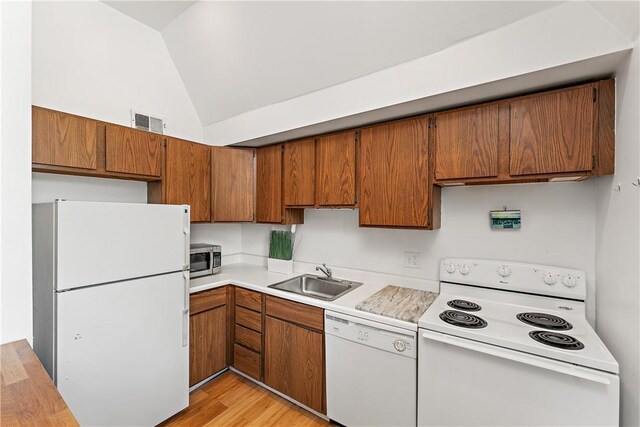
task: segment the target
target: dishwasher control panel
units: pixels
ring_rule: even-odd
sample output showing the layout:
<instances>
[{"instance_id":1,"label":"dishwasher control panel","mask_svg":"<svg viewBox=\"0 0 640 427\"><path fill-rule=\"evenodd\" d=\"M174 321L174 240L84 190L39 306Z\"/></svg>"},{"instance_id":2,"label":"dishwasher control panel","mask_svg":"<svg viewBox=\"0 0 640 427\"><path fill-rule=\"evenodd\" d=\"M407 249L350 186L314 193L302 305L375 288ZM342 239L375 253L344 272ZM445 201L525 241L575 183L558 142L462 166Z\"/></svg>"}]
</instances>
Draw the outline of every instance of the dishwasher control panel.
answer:
<instances>
[{"instance_id":1,"label":"dishwasher control panel","mask_svg":"<svg viewBox=\"0 0 640 427\"><path fill-rule=\"evenodd\" d=\"M416 358L416 332L368 320L355 317L326 311L325 314L325 333L334 336L399 355L412 358Z\"/></svg>"}]
</instances>

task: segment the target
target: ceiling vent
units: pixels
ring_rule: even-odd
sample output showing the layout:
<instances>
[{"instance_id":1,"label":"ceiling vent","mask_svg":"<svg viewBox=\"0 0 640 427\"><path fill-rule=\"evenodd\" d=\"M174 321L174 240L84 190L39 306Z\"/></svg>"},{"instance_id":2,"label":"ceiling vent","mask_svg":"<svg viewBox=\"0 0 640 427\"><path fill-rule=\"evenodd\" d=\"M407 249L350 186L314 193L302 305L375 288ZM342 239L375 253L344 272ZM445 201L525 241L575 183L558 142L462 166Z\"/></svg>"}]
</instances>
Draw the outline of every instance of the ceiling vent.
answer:
<instances>
[{"instance_id":1,"label":"ceiling vent","mask_svg":"<svg viewBox=\"0 0 640 427\"><path fill-rule=\"evenodd\" d=\"M131 115L132 127L139 129L156 133L163 134L166 127L165 121L160 118L153 117L149 115L141 113L131 110Z\"/></svg>"}]
</instances>

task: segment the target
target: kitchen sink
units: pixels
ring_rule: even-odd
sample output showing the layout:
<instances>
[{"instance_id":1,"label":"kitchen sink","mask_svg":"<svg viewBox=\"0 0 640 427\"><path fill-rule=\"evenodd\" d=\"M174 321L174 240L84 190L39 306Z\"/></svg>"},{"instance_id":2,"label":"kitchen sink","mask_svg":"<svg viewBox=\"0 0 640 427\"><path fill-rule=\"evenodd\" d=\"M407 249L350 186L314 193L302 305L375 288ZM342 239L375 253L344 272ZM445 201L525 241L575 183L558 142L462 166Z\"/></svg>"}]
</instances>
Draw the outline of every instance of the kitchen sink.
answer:
<instances>
[{"instance_id":1,"label":"kitchen sink","mask_svg":"<svg viewBox=\"0 0 640 427\"><path fill-rule=\"evenodd\" d=\"M360 286L363 283L322 277L309 274L305 274L300 276L277 283L268 287L281 290L328 301L332 301Z\"/></svg>"}]
</instances>

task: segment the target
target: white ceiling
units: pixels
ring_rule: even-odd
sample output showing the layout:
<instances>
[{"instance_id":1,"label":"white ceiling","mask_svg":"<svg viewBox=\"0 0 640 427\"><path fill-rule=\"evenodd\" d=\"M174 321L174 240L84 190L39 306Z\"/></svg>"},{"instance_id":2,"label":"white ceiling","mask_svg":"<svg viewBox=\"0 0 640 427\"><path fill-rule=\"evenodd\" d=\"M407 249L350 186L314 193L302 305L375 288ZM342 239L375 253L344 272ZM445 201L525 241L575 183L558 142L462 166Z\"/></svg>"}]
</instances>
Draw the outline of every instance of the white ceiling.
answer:
<instances>
[{"instance_id":1,"label":"white ceiling","mask_svg":"<svg viewBox=\"0 0 640 427\"><path fill-rule=\"evenodd\" d=\"M315 91L440 51L463 40L516 21L558 4L554 2L503 1L343 2L197 2L163 29L162 35L203 124L207 125L252 110ZM460 67L465 67L465 58L460 58Z\"/></svg>"},{"instance_id":2,"label":"white ceiling","mask_svg":"<svg viewBox=\"0 0 640 427\"><path fill-rule=\"evenodd\" d=\"M158 31L162 30L172 21L195 3L197 1L128 1L124 0L120 1L115 1L101 0L106 4L120 11L134 19Z\"/></svg>"}]
</instances>

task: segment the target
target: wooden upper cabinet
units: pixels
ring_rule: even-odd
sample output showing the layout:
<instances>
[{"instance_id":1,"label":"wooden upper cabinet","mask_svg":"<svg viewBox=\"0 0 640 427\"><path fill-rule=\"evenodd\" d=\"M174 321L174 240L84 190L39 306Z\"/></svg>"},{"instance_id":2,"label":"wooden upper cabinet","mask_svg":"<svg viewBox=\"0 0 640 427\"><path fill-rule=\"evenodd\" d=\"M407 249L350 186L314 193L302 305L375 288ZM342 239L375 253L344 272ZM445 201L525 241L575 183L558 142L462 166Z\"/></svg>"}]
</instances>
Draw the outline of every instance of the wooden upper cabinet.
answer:
<instances>
[{"instance_id":1,"label":"wooden upper cabinet","mask_svg":"<svg viewBox=\"0 0 640 427\"><path fill-rule=\"evenodd\" d=\"M284 143L283 170L284 194L284 202L285 206L313 206L315 203L315 139L307 139L298 141Z\"/></svg>"},{"instance_id":2,"label":"wooden upper cabinet","mask_svg":"<svg viewBox=\"0 0 640 427\"><path fill-rule=\"evenodd\" d=\"M97 147L98 129L98 122L81 117L39 107L32 106L32 162L39 164L95 170L97 166L98 151Z\"/></svg>"},{"instance_id":3,"label":"wooden upper cabinet","mask_svg":"<svg viewBox=\"0 0 640 427\"><path fill-rule=\"evenodd\" d=\"M498 104L490 104L482 106L467 108L438 114L434 116L433 134L435 163L435 178L439 180L496 177L498 173L499 112Z\"/></svg>"},{"instance_id":4,"label":"wooden upper cabinet","mask_svg":"<svg viewBox=\"0 0 640 427\"><path fill-rule=\"evenodd\" d=\"M164 204L189 204L191 208L191 222L209 222L211 217L211 146L168 137L167 148L166 174L164 178L165 191Z\"/></svg>"},{"instance_id":5,"label":"wooden upper cabinet","mask_svg":"<svg viewBox=\"0 0 640 427\"><path fill-rule=\"evenodd\" d=\"M108 171L158 177L162 177L162 151L163 135L139 130L111 124L106 124L106 140L105 169Z\"/></svg>"},{"instance_id":6,"label":"wooden upper cabinet","mask_svg":"<svg viewBox=\"0 0 640 427\"><path fill-rule=\"evenodd\" d=\"M255 212L255 171L254 162L255 150L251 149L219 147L212 147L211 159L212 169L212 222L250 222L254 220Z\"/></svg>"},{"instance_id":7,"label":"wooden upper cabinet","mask_svg":"<svg viewBox=\"0 0 640 427\"><path fill-rule=\"evenodd\" d=\"M316 166L317 170L316 181L316 205L321 206L353 206L357 203L356 170L357 137L355 131L347 132L319 137L316 142Z\"/></svg>"},{"instance_id":8,"label":"wooden upper cabinet","mask_svg":"<svg viewBox=\"0 0 640 427\"><path fill-rule=\"evenodd\" d=\"M432 187L429 181L429 170L427 132L427 119L422 117L391 122L362 129L360 141L360 226L398 227L430 229L436 226L429 213L431 202L429 195Z\"/></svg>"},{"instance_id":9,"label":"wooden upper cabinet","mask_svg":"<svg viewBox=\"0 0 640 427\"><path fill-rule=\"evenodd\" d=\"M266 223L281 223L283 218L282 193L282 145L276 145L264 147L256 149L256 221Z\"/></svg>"},{"instance_id":10,"label":"wooden upper cabinet","mask_svg":"<svg viewBox=\"0 0 640 427\"><path fill-rule=\"evenodd\" d=\"M593 85L589 84L581 86L517 99L510 103L510 174L514 176L571 172L590 172L594 166L594 149L596 122L596 99Z\"/></svg>"}]
</instances>

